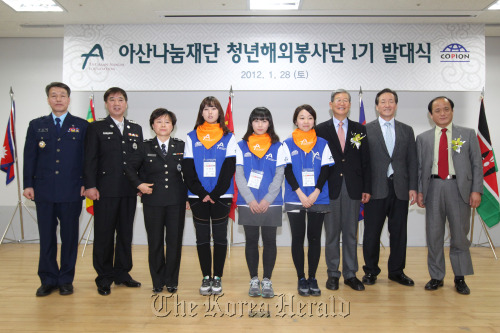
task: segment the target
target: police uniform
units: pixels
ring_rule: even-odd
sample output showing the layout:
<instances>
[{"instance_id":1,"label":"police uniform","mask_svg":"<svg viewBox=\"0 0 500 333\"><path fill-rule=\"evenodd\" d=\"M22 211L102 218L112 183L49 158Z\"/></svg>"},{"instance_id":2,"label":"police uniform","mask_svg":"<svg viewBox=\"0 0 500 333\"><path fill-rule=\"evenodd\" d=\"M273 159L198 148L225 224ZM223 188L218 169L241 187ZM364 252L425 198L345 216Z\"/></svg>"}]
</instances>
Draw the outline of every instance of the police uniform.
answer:
<instances>
[{"instance_id":1,"label":"police uniform","mask_svg":"<svg viewBox=\"0 0 500 333\"><path fill-rule=\"evenodd\" d=\"M74 278L78 244L79 221L82 205L81 187L83 186L83 171L84 139L88 123L84 120L67 113L58 135L52 114L35 119L30 122L28 127L24 150L24 188L34 188L34 194L40 239L40 253L38 273L43 285L58 286L72 283ZM57 262L57 238L56 231L59 218L60 225L61 249L60 268Z\"/></svg>"},{"instance_id":2,"label":"police uniform","mask_svg":"<svg viewBox=\"0 0 500 333\"><path fill-rule=\"evenodd\" d=\"M125 175L123 168L126 164L126 156L136 151L143 140L142 129L140 125L124 118L124 127L122 135L111 117L109 116L89 124L85 142L84 180L86 189L98 188L100 200L94 201L94 236L93 263L97 273L96 283L98 287L108 287L112 282L121 283L132 279L128 272L132 269L132 258L131 247L133 231L133 227L137 198L137 191L130 183ZM116 248L114 243L115 237L116 230Z\"/></svg>"},{"instance_id":3,"label":"police uniform","mask_svg":"<svg viewBox=\"0 0 500 333\"><path fill-rule=\"evenodd\" d=\"M128 155L125 172L132 185L136 188L143 183L154 184L152 194L143 194L141 198L143 205L144 218L148 239L150 271L154 288L161 288L165 285L169 287L177 287L178 281L187 196L187 190L182 177L182 163L184 152L184 141L172 137L168 141L167 155L164 156L158 141L156 137L139 145L139 149L132 154ZM164 238L167 246L166 258L164 252Z\"/></svg>"}]
</instances>

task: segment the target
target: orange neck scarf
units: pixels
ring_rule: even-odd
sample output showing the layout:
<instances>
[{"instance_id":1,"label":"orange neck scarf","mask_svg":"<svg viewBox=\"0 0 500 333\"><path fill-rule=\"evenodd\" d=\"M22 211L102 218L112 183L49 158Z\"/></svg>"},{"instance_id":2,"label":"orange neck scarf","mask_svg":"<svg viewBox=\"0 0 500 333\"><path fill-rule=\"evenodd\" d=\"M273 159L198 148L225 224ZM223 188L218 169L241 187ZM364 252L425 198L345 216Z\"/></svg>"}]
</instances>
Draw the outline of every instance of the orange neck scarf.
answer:
<instances>
[{"instance_id":1,"label":"orange neck scarf","mask_svg":"<svg viewBox=\"0 0 500 333\"><path fill-rule=\"evenodd\" d=\"M198 140L203 144L206 149L210 149L214 145L221 139L223 135L223 131L219 123L211 124L204 122L203 124L197 127L196 131Z\"/></svg>"},{"instance_id":2,"label":"orange neck scarf","mask_svg":"<svg viewBox=\"0 0 500 333\"><path fill-rule=\"evenodd\" d=\"M248 141L248 145L250 152L251 152L258 157L261 158L266 154L271 145L271 138L269 134L265 133L266 134L259 135L253 134L249 136Z\"/></svg>"},{"instance_id":3,"label":"orange neck scarf","mask_svg":"<svg viewBox=\"0 0 500 333\"><path fill-rule=\"evenodd\" d=\"M316 133L314 129L308 130L310 131L305 132L297 128L292 134L292 137L295 144L302 150L306 153L309 153L315 145L317 141L317 138Z\"/></svg>"}]
</instances>

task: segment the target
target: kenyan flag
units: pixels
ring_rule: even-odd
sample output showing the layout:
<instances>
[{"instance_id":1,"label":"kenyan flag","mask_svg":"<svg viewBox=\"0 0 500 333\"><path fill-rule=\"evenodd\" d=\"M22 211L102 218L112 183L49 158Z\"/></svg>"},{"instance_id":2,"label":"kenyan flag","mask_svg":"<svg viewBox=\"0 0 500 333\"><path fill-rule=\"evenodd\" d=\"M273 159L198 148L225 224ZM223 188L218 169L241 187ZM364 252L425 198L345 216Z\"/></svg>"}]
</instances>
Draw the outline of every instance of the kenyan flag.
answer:
<instances>
[{"instance_id":1,"label":"kenyan flag","mask_svg":"<svg viewBox=\"0 0 500 333\"><path fill-rule=\"evenodd\" d=\"M482 155L484 182L484 186L481 204L477 209L478 213L487 226L490 228L499 223L500 219L500 213L499 194L498 183L496 173L498 170L492 146L486 118L483 99L481 99L480 111L477 135Z\"/></svg>"}]
</instances>

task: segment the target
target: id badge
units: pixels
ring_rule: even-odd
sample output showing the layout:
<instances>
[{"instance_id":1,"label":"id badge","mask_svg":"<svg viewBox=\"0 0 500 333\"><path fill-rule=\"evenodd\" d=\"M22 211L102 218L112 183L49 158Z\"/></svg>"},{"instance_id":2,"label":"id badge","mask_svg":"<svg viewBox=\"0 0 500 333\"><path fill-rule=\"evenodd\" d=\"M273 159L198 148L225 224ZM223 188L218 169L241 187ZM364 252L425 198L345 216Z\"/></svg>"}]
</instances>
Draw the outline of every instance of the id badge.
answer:
<instances>
[{"instance_id":1,"label":"id badge","mask_svg":"<svg viewBox=\"0 0 500 333\"><path fill-rule=\"evenodd\" d=\"M304 187L313 187L317 184L315 184L314 170L312 169L304 169L302 172L302 183Z\"/></svg>"},{"instance_id":2,"label":"id badge","mask_svg":"<svg viewBox=\"0 0 500 333\"><path fill-rule=\"evenodd\" d=\"M206 160L204 161L203 174L204 177L216 177L216 163L215 159L213 160Z\"/></svg>"},{"instance_id":3,"label":"id badge","mask_svg":"<svg viewBox=\"0 0 500 333\"><path fill-rule=\"evenodd\" d=\"M259 189L260 187L261 182L263 178L263 171L253 170L252 170L250 174L250 176L247 185L251 188Z\"/></svg>"}]
</instances>

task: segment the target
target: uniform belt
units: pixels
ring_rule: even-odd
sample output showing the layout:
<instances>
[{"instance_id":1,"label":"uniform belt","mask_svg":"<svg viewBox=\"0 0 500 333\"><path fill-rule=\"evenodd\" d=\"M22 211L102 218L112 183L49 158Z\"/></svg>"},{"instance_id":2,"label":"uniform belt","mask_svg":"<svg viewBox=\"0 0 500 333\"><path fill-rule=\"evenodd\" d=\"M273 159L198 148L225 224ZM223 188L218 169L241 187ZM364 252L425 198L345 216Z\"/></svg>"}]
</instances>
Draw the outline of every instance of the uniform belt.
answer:
<instances>
[{"instance_id":1,"label":"uniform belt","mask_svg":"<svg viewBox=\"0 0 500 333\"><path fill-rule=\"evenodd\" d=\"M456 179L456 175L449 175L444 179L447 180ZM442 178L438 175L433 175L435 174L431 175L431 178L440 179Z\"/></svg>"}]
</instances>

